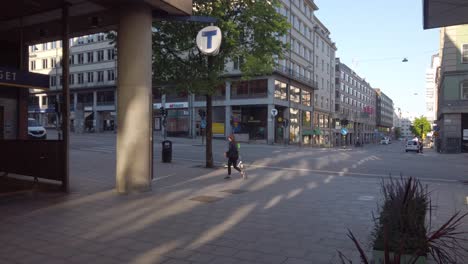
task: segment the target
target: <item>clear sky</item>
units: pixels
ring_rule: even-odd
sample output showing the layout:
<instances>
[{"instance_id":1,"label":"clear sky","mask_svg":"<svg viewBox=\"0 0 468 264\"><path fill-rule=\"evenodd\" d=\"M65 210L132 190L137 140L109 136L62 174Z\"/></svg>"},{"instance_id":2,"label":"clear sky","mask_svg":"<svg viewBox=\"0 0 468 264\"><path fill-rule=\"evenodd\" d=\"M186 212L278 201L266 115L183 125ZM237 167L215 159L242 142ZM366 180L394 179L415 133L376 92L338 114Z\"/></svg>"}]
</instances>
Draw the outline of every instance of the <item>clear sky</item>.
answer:
<instances>
[{"instance_id":1,"label":"clear sky","mask_svg":"<svg viewBox=\"0 0 468 264\"><path fill-rule=\"evenodd\" d=\"M393 100L395 107L400 107L402 111L421 115L425 114L425 72L430 65L431 55L438 52L439 44L439 29L423 30L422 21L422 0L360 0L356 1L342 0L314 0L319 9L315 14L330 31L332 40L336 43L338 49L337 54L341 61L357 72L360 77L366 78L373 88L380 88ZM402 59L406 57L409 60L402 64Z\"/></svg>"}]
</instances>

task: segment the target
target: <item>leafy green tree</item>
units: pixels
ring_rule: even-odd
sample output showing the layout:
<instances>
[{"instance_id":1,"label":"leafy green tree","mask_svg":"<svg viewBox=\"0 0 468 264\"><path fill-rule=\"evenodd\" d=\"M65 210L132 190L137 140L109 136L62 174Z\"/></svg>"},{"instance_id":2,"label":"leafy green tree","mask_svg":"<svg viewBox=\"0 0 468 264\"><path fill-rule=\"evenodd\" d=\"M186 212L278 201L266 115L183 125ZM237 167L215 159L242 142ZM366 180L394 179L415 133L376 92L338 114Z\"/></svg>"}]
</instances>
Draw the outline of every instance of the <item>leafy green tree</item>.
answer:
<instances>
[{"instance_id":1,"label":"leafy green tree","mask_svg":"<svg viewBox=\"0 0 468 264\"><path fill-rule=\"evenodd\" d=\"M427 133L433 130L432 129L430 122L426 119L428 118L422 116L420 117L415 119L411 128L412 133L418 137L423 138L424 138Z\"/></svg>"},{"instance_id":2,"label":"leafy green tree","mask_svg":"<svg viewBox=\"0 0 468 264\"><path fill-rule=\"evenodd\" d=\"M203 23L170 21L158 21L153 24L153 63L154 81L157 86L163 87L162 93L185 91L198 95L205 95L207 104L206 151L206 167L213 167L212 145L212 96L218 86L224 82L225 75L224 64L231 59L238 59L243 62L240 66L244 78L250 78L254 76L271 74L275 65L275 58L282 58L288 45L281 41L281 37L286 35L290 26L285 17L276 12L276 8L280 6L280 0L259 1L255 0L193 0L193 16L209 16L218 19L217 25L222 31L222 44L218 55L209 57L201 54L197 48L195 39L198 31L207 25Z\"/></svg>"}]
</instances>

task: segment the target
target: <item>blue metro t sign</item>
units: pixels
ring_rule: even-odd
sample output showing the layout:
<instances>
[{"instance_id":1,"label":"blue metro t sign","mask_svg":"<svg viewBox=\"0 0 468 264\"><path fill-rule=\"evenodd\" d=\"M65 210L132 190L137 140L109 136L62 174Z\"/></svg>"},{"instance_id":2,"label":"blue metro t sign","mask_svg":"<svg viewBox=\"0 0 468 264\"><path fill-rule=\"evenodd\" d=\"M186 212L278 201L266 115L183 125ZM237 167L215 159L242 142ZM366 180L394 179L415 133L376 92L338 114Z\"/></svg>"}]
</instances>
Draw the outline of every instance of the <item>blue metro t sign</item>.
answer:
<instances>
[{"instance_id":1,"label":"blue metro t sign","mask_svg":"<svg viewBox=\"0 0 468 264\"><path fill-rule=\"evenodd\" d=\"M199 49L203 54L210 55L216 55L219 51L220 45L221 47L222 35L221 31L218 27L214 26L208 26L199 31L199 32L196 39L197 45Z\"/></svg>"}]
</instances>

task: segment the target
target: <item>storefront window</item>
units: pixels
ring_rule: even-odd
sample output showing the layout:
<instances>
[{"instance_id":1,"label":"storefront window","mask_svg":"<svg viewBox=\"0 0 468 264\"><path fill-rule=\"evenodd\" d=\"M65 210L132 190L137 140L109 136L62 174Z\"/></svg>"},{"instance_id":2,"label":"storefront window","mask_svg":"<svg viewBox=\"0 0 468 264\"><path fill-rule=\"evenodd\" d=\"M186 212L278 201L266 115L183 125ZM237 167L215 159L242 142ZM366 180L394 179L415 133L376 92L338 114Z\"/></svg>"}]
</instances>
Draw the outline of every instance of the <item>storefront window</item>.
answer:
<instances>
[{"instance_id":1,"label":"storefront window","mask_svg":"<svg viewBox=\"0 0 468 264\"><path fill-rule=\"evenodd\" d=\"M274 95L276 99L285 100L287 100L287 84L277 80L275 80L275 93Z\"/></svg>"},{"instance_id":2,"label":"storefront window","mask_svg":"<svg viewBox=\"0 0 468 264\"><path fill-rule=\"evenodd\" d=\"M297 87L291 86L290 89L290 98L291 102L300 103L301 89Z\"/></svg>"},{"instance_id":3,"label":"storefront window","mask_svg":"<svg viewBox=\"0 0 468 264\"><path fill-rule=\"evenodd\" d=\"M290 142L294 143L298 143L300 139L299 130L299 117L300 117L298 109L290 108Z\"/></svg>"},{"instance_id":4,"label":"storefront window","mask_svg":"<svg viewBox=\"0 0 468 264\"><path fill-rule=\"evenodd\" d=\"M320 114L319 117L319 127L323 128L324 126L324 116Z\"/></svg>"},{"instance_id":5,"label":"storefront window","mask_svg":"<svg viewBox=\"0 0 468 264\"><path fill-rule=\"evenodd\" d=\"M311 112L309 111L302 111L302 124L303 128L311 128L312 124L311 116Z\"/></svg>"},{"instance_id":6,"label":"storefront window","mask_svg":"<svg viewBox=\"0 0 468 264\"><path fill-rule=\"evenodd\" d=\"M302 92L302 95L301 100L302 104L307 106L311 106L311 94L310 92L303 89L301 92Z\"/></svg>"}]
</instances>

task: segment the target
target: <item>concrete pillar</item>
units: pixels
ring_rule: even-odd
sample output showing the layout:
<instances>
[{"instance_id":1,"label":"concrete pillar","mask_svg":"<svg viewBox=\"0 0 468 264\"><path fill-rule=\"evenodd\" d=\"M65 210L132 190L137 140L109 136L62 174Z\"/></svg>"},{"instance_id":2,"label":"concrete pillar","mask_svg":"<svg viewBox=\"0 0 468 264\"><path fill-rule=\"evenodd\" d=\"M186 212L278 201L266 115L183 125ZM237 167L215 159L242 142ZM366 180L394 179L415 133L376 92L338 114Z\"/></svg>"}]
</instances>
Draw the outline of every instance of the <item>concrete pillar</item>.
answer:
<instances>
[{"instance_id":1,"label":"concrete pillar","mask_svg":"<svg viewBox=\"0 0 468 264\"><path fill-rule=\"evenodd\" d=\"M273 104L269 104L268 107L267 116L268 114L267 125L267 143L270 144L274 144L275 140L275 121L276 117L273 117L271 114L272 109L276 108L275 107Z\"/></svg>"},{"instance_id":2,"label":"concrete pillar","mask_svg":"<svg viewBox=\"0 0 468 264\"><path fill-rule=\"evenodd\" d=\"M151 120L152 114L152 26L152 15L150 6L143 4L123 5L120 11L118 33L118 120L119 128L117 136L116 183L117 192L124 193L139 191L147 191L151 189L152 169L152 153L153 149Z\"/></svg>"}]
</instances>

